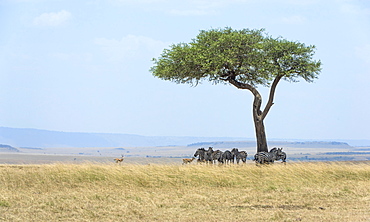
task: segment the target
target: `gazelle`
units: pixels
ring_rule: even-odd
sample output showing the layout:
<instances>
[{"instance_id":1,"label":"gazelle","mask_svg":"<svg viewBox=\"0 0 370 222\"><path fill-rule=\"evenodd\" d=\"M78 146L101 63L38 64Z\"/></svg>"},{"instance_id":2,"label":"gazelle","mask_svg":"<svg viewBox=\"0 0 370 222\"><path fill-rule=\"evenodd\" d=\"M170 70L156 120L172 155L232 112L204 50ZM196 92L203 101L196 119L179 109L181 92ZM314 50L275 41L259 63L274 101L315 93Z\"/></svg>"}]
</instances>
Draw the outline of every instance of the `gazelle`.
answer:
<instances>
[{"instance_id":1,"label":"gazelle","mask_svg":"<svg viewBox=\"0 0 370 222\"><path fill-rule=\"evenodd\" d=\"M116 158L113 160L117 163L120 163L124 160L124 156L122 155L121 154L122 158Z\"/></svg>"},{"instance_id":2,"label":"gazelle","mask_svg":"<svg viewBox=\"0 0 370 222\"><path fill-rule=\"evenodd\" d=\"M182 165L183 164L190 164L195 158L194 157L190 159L182 159L183 161Z\"/></svg>"}]
</instances>

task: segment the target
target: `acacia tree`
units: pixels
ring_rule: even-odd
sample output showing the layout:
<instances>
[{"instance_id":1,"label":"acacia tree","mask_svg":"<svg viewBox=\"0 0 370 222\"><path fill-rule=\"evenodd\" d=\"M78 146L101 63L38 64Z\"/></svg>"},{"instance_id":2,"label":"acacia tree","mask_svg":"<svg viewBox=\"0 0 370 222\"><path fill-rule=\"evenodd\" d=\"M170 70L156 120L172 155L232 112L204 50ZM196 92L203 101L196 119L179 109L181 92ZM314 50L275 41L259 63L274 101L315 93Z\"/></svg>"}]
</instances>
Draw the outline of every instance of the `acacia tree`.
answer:
<instances>
[{"instance_id":1,"label":"acacia tree","mask_svg":"<svg viewBox=\"0 0 370 222\"><path fill-rule=\"evenodd\" d=\"M257 30L241 29L243 30L234 30L230 28L218 29L202 30L195 39L188 43L171 44L170 49L165 49L158 59L153 59L154 65L150 70L154 76L164 80L168 80L177 83L186 83L195 86L199 83L205 80L217 84L221 83L230 84L240 89L245 89L250 91L254 95L253 108L253 115L257 144L257 152L268 151L264 121L273 103L276 88L280 80L286 80L292 82L298 82L299 78L302 78L308 82L312 82L319 74L321 70L321 62L313 60L315 46L312 45L308 46L302 43L290 41L282 38L273 38L265 33L263 29ZM262 97L256 87L259 85L270 87L268 101L262 110Z\"/></svg>"}]
</instances>

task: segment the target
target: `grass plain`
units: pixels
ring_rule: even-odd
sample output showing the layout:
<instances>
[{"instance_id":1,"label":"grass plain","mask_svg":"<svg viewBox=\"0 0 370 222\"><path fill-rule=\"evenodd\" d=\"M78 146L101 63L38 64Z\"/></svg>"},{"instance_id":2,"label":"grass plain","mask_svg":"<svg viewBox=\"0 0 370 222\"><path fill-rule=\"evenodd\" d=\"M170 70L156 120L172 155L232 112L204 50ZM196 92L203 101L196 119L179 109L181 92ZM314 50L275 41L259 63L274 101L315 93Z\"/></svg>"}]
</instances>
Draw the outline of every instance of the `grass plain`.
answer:
<instances>
[{"instance_id":1,"label":"grass plain","mask_svg":"<svg viewBox=\"0 0 370 222\"><path fill-rule=\"evenodd\" d=\"M126 163L134 163L146 164L150 163L161 164L182 164L181 158L191 158L198 147L178 146L169 146L167 147L132 147L116 148L108 147L104 148L100 147L68 148L18 148L19 152L0 152L0 164L49 164L61 162L66 163L72 163L93 162L106 163L113 162L113 158L119 158L124 154ZM370 160L370 147L322 147L314 146L312 147L284 147L283 150L288 154L288 161L359 161ZM256 151L256 147L240 147L239 150L244 150L248 152L249 163ZM231 150L231 148L215 148L223 151L227 149Z\"/></svg>"},{"instance_id":2,"label":"grass plain","mask_svg":"<svg viewBox=\"0 0 370 222\"><path fill-rule=\"evenodd\" d=\"M86 162L78 164L66 163L20 165L14 164L0 164L0 221L370 221L370 161L359 162L296 162L284 164L276 163L272 165L258 166L250 163L242 165L200 165L193 163L189 165L170 164L90 163Z\"/></svg>"}]
</instances>

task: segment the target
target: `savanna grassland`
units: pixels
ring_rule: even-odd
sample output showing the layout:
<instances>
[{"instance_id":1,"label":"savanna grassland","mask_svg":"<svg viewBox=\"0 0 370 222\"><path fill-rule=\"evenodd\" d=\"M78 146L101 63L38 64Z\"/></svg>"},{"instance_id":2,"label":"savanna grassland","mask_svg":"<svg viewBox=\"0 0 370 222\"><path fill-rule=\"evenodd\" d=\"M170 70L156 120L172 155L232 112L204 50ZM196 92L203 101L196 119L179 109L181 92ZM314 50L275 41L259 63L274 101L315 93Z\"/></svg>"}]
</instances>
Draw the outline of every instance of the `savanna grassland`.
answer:
<instances>
[{"instance_id":1,"label":"savanna grassland","mask_svg":"<svg viewBox=\"0 0 370 222\"><path fill-rule=\"evenodd\" d=\"M208 165L170 165L100 164L93 163L75 164L15 165L0 165L0 221L370 221L370 162L303 162L282 164L278 163L266 166L257 166L253 164L224 166Z\"/></svg>"}]
</instances>

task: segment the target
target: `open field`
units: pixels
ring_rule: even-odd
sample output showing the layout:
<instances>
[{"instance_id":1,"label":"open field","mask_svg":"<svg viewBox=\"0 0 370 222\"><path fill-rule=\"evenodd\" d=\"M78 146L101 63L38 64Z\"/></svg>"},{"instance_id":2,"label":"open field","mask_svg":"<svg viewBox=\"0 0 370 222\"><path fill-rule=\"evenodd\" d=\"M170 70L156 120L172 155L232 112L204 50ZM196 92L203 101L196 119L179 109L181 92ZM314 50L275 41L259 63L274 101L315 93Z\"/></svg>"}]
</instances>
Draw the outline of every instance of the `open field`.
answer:
<instances>
[{"instance_id":1,"label":"open field","mask_svg":"<svg viewBox=\"0 0 370 222\"><path fill-rule=\"evenodd\" d=\"M148 165L140 164L86 163L80 164L0 165L0 221L369 221L370 215L370 162L366 161L359 162L300 162L283 164L279 163L272 165L259 167L253 164L224 166L191 164L183 166L176 164L152 164Z\"/></svg>"},{"instance_id":2,"label":"open field","mask_svg":"<svg viewBox=\"0 0 370 222\"><path fill-rule=\"evenodd\" d=\"M0 153L0 164L14 164L18 165L37 164L51 164L55 163L76 164L91 163L110 164L114 163L114 158L121 157L120 155L112 156L100 156L78 155L54 154L40 154L18 153ZM181 158L170 158L166 157L158 158L136 157L125 157L124 164L179 164L183 163Z\"/></svg>"},{"instance_id":3,"label":"open field","mask_svg":"<svg viewBox=\"0 0 370 222\"><path fill-rule=\"evenodd\" d=\"M141 164L146 164L150 163L159 164L182 164L181 158L190 158L195 152L198 147L178 146L170 146L168 147L135 147L107 148L95 148L91 147L83 148L45 148L41 149L29 148L18 148L19 152L0 152L0 164L33 164L68 163L81 163L85 162L112 163L114 158L125 156L124 163ZM287 162L300 161L363 161L370 160L370 147L365 147L358 148L354 147L333 148L323 147L307 147L303 148L291 147L284 147L283 150L288 154ZM238 150L244 150L248 152L248 162L252 162L251 160L256 151L254 147L242 147ZM226 150L226 148L219 148L222 150Z\"/></svg>"}]
</instances>

